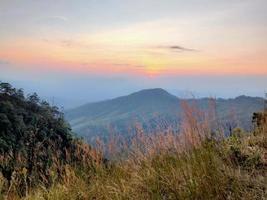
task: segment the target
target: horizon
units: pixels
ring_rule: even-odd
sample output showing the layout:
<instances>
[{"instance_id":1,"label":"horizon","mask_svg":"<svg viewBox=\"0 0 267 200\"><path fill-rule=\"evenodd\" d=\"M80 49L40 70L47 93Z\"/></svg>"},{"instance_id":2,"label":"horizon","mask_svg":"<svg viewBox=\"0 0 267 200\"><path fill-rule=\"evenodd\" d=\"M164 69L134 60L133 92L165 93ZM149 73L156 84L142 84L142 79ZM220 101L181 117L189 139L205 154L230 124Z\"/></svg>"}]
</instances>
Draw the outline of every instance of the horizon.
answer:
<instances>
[{"instance_id":1,"label":"horizon","mask_svg":"<svg viewBox=\"0 0 267 200\"><path fill-rule=\"evenodd\" d=\"M78 109L76 108L82 107L89 104L99 103L103 102L110 101L125 97L129 97L128 96L137 94L141 92L145 92L159 90L166 92L170 95L175 97L179 100L190 100L195 99L197 100L210 98L212 99L219 100L223 99L224 100L236 99L241 97L254 98L260 98L264 101L262 102L264 108L264 102L265 96L250 96L242 94L238 95L234 97L225 98L221 97L207 96L199 97L189 92L186 94L187 93L182 93L185 95L182 95L178 96L173 94L167 90L163 88L148 88L140 90L131 93L111 98L99 100L98 101L88 102L83 103L74 107L67 108L65 111L69 111L73 109Z\"/></svg>"},{"instance_id":2,"label":"horizon","mask_svg":"<svg viewBox=\"0 0 267 200\"><path fill-rule=\"evenodd\" d=\"M160 90L166 92L170 95L174 96L179 99L189 100L192 99L197 99L195 100L202 99L210 98L217 99L221 99L225 100L236 99L240 97L258 98L262 98L264 100L266 97L266 92L264 92L262 96L253 96L242 94L230 97L211 96L199 96L195 94L197 93L193 93L190 91L178 91L177 95L168 90L163 88L158 87L156 88L146 88L127 93L116 96L113 96L106 98L93 101L88 101L84 100L77 103L79 101L75 101L75 99L73 99L73 101L66 102L66 99L59 99L54 96L48 97L43 97L38 95L38 92L37 94L41 99L47 101L50 105L54 105L58 107L59 108L64 110L64 112L70 110L89 104L98 103L106 101L114 100L120 98L126 97L135 94L142 92L156 90ZM25 92L24 93L26 96L34 93L37 91L29 92L25 91L24 88L16 88L21 89ZM65 105L63 104L66 103Z\"/></svg>"},{"instance_id":3,"label":"horizon","mask_svg":"<svg viewBox=\"0 0 267 200\"><path fill-rule=\"evenodd\" d=\"M66 108L74 107L86 103L109 99L132 93L147 88L162 88L177 96L185 96L192 93L197 97L205 97L214 96L224 98L232 98L242 95L263 97L267 84L267 2L263 0L235 0L230 2L226 0L219 1L205 0L200 3L196 0L182 1L178 0L158 1L148 0L144 1L116 0L109 0L102 2L93 0L89 1L39 1L27 0L22 2L3 0L0 4L0 16L1 20L0 29L0 81L8 82L18 88L24 88L26 93L37 92L41 97L51 102L53 98Z\"/></svg>"}]
</instances>

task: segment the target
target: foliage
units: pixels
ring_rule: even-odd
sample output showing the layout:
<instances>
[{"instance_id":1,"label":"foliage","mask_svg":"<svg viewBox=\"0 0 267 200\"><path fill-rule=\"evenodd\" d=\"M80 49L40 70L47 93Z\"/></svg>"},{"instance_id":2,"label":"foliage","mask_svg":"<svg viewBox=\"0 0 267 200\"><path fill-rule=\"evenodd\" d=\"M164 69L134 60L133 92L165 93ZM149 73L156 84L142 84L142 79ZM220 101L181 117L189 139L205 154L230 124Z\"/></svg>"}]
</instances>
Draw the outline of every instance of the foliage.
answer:
<instances>
[{"instance_id":1,"label":"foliage","mask_svg":"<svg viewBox=\"0 0 267 200\"><path fill-rule=\"evenodd\" d=\"M94 173L83 171L83 172L72 169L72 171L62 184L57 184L49 190L41 189L27 198L28 200L39 199L47 199L51 200L60 199L64 199L68 200L75 199L161 199L232 199L267 199L267 164L266 155L267 151L266 144L266 133L262 133L255 135L245 135L239 138L235 136L231 136L221 141L206 139L202 141L199 145L185 151L161 149L160 152L149 154L140 154L136 155L137 151L126 160L108 164L108 166L99 165Z\"/></svg>"},{"instance_id":2,"label":"foliage","mask_svg":"<svg viewBox=\"0 0 267 200\"><path fill-rule=\"evenodd\" d=\"M36 93L30 95L26 98L21 89L17 90L7 83L0 83L0 161L1 193L7 194L15 192L20 196L25 196L35 185L41 185L48 187L63 177L65 173L65 169L66 165L79 165L92 160L89 154L91 149L88 147L83 147L83 143L77 139L73 138L70 127L65 121L62 114L57 107L51 106L46 101L41 101Z\"/></svg>"}]
</instances>

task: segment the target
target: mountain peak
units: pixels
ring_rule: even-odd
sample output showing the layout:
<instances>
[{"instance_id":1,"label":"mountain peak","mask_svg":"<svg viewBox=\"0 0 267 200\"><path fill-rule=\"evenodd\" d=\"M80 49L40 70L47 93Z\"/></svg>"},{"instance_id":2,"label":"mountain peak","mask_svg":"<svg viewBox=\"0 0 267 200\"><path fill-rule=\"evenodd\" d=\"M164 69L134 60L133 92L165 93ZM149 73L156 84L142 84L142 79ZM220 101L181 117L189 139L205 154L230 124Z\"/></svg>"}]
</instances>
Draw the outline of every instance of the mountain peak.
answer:
<instances>
[{"instance_id":1,"label":"mountain peak","mask_svg":"<svg viewBox=\"0 0 267 200\"><path fill-rule=\"evenodd\" d=\"M172 95L165 90L161 88L153 88L151 89L144 89L137 92L131 94L130 96L140 96L138 95L145 96L174 96Z\"/></svg>"}]
</instances>

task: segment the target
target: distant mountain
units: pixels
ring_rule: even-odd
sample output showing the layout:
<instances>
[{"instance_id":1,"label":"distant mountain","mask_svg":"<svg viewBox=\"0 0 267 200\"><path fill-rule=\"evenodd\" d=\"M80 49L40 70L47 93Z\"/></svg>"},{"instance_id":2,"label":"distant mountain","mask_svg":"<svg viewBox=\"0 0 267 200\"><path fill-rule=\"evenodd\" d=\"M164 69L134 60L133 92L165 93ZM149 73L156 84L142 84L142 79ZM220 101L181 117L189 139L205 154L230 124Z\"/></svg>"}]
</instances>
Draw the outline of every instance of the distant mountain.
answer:
<instances>
[{"instance_id":1,"label":"distant mountain","mask_svg":"<svg viewBox=\"0 0 267 200\"><path fill-rule=\"evenodd\" d=\"M88 140L92 139L96 136L104 137L112 133L118 133L126 135L131 133L137 125L142 127L145 131L150 132L171 128L176 131L179 127L182 116L182 110L181 103L185 99L180 99L164 90L160 88L154 89L147 89L128 95L109 100L93 103L89 103L74 109L68 110L65 114L66 119L69 121L74 131L81 136ZM216 99L216 108L218 116L225 126L229 125L227 121L229 120L233 125L233 118L236 124L231 126L242 126L247 129L251 127L251 117L253 113L262 109L263 99L256 97L240 96L234 99ZM187 99L186 101L190 104L195 104L202 109L208 109L209 102L210 98L202 98L200 99Z\"/></svg>"}]
</instances>

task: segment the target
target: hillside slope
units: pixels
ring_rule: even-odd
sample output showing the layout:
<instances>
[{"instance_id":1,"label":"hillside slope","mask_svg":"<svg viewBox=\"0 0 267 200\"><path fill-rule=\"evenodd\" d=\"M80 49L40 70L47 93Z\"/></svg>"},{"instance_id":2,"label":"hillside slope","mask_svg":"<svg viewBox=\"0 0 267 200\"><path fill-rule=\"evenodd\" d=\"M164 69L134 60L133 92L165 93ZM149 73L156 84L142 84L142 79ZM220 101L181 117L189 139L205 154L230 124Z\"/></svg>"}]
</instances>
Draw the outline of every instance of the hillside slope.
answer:
<instances>
[{"instance_id":1,"label":"hillside slope","mask_svg":"<svg viewBox=\"0 0 267 200\"><path fill-rule=\"evenodd\" d=\"M70 123L74 131L86 139L90 139L96 136L107 136L111 132L127 134L132 133L133 128L136 124L140 124L143 129L148 132L159 131L166 129L167 127L171 128L175 131L179 129L179 125L181 121L183 109L180 103L186 101L190 104L194 104L198 107L205 110L209 108L210 98L194 99L189 99L185 100L177 98L161 88L143 90L126 96L100 102L90 103L74 109L70 110L65 113L67 119ZM263 101L261 98L253 97L241 96L234 99L216 99L216 105L217 115L224 126L241 126L249 130L252 113L261 110ZM227 123L231 120L231 124Z\"/></svg>"}]
</instances>

